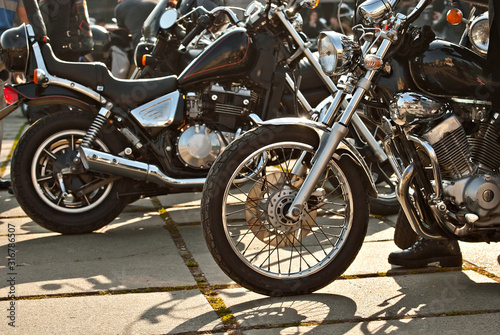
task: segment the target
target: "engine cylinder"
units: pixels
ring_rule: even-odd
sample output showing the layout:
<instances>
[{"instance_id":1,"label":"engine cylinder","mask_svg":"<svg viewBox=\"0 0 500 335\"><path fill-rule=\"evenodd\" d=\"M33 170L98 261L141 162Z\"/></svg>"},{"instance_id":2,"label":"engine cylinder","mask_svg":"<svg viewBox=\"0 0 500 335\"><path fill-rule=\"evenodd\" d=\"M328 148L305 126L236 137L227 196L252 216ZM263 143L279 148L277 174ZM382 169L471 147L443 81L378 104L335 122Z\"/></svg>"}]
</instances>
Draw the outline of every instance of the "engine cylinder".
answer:
<instances>
[{"instance_id":1,"label":"engine cylinder","mask_svg":"<svg viewBox=\"0 0 500 335\"><path fill-rule=\"evenodd\" d=\"M422 136L432 145L436 153L439 162L441 173L444 178L462 178L468 176L472 173L472 169L469 163L470 152L469 151L469 144L466 136L465 131L460 122L455 116L451 116L440 123L431 130Z\"/></svg>"},{"instance_id":2,"label":"engine cylinder","mask_svg":"<svg viewBox=\"0 0 500 335\"><path fill-rule=\"evenodd\" d=\"M500 166L500 128L496 121L491 123L482 123L480 126L476 136L469 139L469 141L471 148L471 161L478 165L484 169L497 171Z\"/></svg>"}]
</instances>

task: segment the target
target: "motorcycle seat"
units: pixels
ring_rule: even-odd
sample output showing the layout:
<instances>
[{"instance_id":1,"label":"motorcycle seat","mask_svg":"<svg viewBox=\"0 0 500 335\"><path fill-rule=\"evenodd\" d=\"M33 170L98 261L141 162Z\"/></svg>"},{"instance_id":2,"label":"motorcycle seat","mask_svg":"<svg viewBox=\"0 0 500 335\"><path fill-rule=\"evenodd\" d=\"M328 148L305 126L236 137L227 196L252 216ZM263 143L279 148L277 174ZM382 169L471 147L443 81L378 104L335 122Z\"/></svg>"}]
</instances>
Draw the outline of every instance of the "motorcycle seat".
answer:
<instances>
[{"instance_id":1,"label":"motorcycle seat","mask_svg":"<svg viewBox=\"0 0 500 335\"><path fill-rule=\"evenodd\" d=\"M42 46L42 53L47 70L51 75L77 82L99 92L106 98L111 100L119 106L125 109L129 109L140 105L177 89L177 77L174 75L165 77L148 79L121 79L115 78L104 64L100 62L69 62L58 59L54 54L50 45L46 44Z\"/></svg>"}]
</instances>

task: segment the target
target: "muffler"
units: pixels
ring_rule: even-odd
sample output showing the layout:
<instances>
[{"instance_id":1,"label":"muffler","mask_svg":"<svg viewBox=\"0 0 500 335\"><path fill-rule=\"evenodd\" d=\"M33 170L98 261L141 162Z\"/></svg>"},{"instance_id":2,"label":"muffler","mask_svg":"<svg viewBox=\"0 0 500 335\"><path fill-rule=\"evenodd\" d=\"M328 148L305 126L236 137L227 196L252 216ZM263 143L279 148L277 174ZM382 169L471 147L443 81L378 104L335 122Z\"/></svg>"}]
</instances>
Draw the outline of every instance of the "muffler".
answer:
<instances>
[{"instance_id":1,"label":"muffler","mask_svg":"<svg viewBox=\"0 0 500 335\"><path fill-rule=\"evenodd\" d=\"M205 178L178 179L167 176L155 165L139 162L92 149L87 147L80 147L80 156L85 169L96 172L112 174L134 179L152 182L164 187L188 188L204 186Z\"/></svg>"}]
</instances>

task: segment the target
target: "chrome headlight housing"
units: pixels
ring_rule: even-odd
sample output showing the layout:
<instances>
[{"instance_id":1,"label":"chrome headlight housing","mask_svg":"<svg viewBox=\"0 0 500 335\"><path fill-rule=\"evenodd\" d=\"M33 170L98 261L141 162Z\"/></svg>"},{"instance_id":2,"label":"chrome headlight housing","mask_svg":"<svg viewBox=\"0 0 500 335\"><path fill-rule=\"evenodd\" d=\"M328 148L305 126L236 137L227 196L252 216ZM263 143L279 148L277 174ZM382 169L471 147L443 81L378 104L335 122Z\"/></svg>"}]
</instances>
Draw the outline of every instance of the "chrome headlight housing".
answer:
<instances>
[{"instance_id":1,"label":"chrome headlight housing","mask_svg":"<svg viewBox=\"0 0 500 335\"><path fill-rule=\"evenodd\" d=\"M347 36L334 31L323 31L318 35L317 43L319 54L319 62L324 72L329 76L341 75L346 73L350 69L353 64L353 61L361 54L359 44Z\"/></svg>"},{"instance_id":2,"label":"chrome headlight housing","mask_svg":"<svg viewBox=\"0 0 500 335\"><path fill-rule=\"evenodd\" d=\"M377 24L381 22L388 14L392 12L396 5L399 0L368 0L359 5L358 9L358 13L367 24Z\"/></svg>"},{"instance_id":3,"label":"chrome headlight housing","mask_svg":"<svg viewBox=\"0 0 500 335\"><path fill-rule=\"evenodd\" d=\"M477 51L483 55L486 55L488 50L489 45L490 33L489 20L488 13L487 11L473 20L469 28L469 39L473 46Z\"/></svg>"}]
</instances>

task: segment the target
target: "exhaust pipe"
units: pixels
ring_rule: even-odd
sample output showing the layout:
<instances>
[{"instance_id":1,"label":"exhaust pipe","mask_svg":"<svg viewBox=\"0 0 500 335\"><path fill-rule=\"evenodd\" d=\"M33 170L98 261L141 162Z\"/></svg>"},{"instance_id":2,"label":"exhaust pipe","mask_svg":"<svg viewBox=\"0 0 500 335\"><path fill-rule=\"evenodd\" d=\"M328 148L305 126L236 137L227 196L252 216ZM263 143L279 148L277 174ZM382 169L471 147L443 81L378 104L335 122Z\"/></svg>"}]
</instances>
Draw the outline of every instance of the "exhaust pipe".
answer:
<instances>
[{"instance_id":1,"label":"exhaust pipe","mask_svg":"<svg viewBox=\"0 0 500 335\"><path fill-rule=\"evenodd\" d=\"M96 172L107 173L121 176L138 180L142 180L155 183L164 187L189 188L203 186L205 182L205 178L178 179L167 176L155 165L139 162L92 149L87 147L80 147L80 154L83 165L85 169Z\"/></svg>"}]
</instances>

